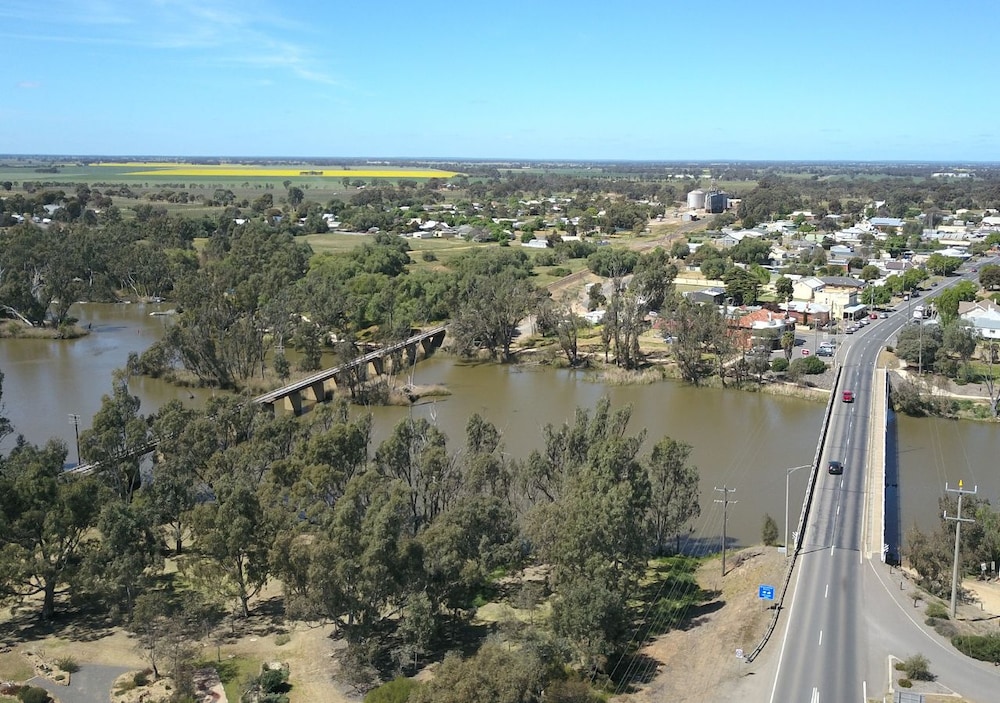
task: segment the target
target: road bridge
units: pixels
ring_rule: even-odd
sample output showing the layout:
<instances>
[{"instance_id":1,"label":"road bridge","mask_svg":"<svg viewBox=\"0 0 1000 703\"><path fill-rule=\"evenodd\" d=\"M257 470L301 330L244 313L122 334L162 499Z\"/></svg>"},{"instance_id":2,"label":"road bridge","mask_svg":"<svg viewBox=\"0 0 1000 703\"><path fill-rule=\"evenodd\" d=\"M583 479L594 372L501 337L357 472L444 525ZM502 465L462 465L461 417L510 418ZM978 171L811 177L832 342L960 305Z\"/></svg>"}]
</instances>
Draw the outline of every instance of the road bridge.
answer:
<instances>
[{"instance_id":1,"label":"road bridge","mask_svg":"<svg viewBox=\"0 0 1000 703\"><path fill-rule=\"evenodd\" d=\"M349 362L317 372L280 388L268 392L254 398L253 402L273 409L275 404L283 401L286 408L300 415L304 399L318 403L324 402L348 373L360 373L364 378L394 371L394 359L401 355L401 367L408 367L430 354L443 343L446 333L446 326L442 325L415 334L405 340L369 352Z\"/></svg>"}]
</instances>

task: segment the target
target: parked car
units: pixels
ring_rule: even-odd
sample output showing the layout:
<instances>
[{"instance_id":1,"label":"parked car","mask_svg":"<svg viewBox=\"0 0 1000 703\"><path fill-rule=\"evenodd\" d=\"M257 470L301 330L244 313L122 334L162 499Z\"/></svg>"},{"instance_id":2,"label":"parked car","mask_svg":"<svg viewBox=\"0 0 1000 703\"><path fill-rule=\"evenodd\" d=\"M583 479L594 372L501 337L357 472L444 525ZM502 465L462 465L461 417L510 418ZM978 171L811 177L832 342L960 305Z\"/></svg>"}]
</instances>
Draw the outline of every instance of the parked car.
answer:
<instances>
[{"instance_id":1,"label":"parked car","mask_svg":"<svg viewBox=\"0 0 1000 703\"><path fill-rule=\"evenodd\" d=\"M834 348L827 346L822 346L817 349L816 354L818 356L832 357L834 354Z\"/></svg>"},{"instance_id":2,"label":"parked car","mask_svg":"<svg viewBox=\"0 0 1000 703\"><path fill-rule=\"evenodd\" d=\"M869 315L869 319L874 320L878 319L879 318L879 314L877 312L873 312Z\"/></svg>"},{"instance_id":3,"label":"parked car","mask_svg":"<svg viewBox=\"0 0 1000 703\"><path fill-rule=\"evenodd\" d=\"M845 403L853 403L855 398L853 390L844 390L842 394L842 401Z\"/></svg>"},{"instance_id":4,"label":"parked car","mask_svg":"<svg viewBox=\"0 0 1000 703\"><path fill-rule=\"evenodd\" d=\"M843 464L838 460L830 460L828 466L828 470L829 474L838 475L843 474L844 468Z\"/></svg>"},{"instance_id":5,"label":"parked car","mask_svg":"<svg viewBox=\"0 0 1000 703\"><path fill-rule=\"evenodd\" d=\"M856 331L854 327L850 326L845 329L845 334L852 334Z\"/></svg>"},{"instance_id":6,"label":"parked car","mask_svg":"<svg viewBox=\"0 0 1000 703\"><path fill-rule=\"evenodd\" d=\"M882 319L887 319L888 317L888 313L883 311L879 313L879 318Z\"/></svg>"}]
</instances>

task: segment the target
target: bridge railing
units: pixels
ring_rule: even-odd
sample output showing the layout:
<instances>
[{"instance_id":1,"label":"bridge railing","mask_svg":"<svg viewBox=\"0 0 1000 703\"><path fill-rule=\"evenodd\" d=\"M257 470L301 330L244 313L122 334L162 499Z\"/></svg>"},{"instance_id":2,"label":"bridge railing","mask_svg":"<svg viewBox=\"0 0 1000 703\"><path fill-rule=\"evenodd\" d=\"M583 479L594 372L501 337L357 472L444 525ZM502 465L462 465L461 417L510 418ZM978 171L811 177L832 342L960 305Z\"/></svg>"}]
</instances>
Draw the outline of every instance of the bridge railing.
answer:
<instances>
[{"instance_id":1,"label":"bridge railing","mask_svg":"<svg viewBox=\"0 0 1000 703\"><path fill-rule=\"evenodd\" d=\"M843 366L837 369L822 425L808 481L806 492L796 530L793 534L793 551L787 565L773 613L761 641L745 658L748 663L753 661L767 643L777 624L798 555L812 503L820 464L832 413L836 400Z\"/></svg>"}]
</instances>

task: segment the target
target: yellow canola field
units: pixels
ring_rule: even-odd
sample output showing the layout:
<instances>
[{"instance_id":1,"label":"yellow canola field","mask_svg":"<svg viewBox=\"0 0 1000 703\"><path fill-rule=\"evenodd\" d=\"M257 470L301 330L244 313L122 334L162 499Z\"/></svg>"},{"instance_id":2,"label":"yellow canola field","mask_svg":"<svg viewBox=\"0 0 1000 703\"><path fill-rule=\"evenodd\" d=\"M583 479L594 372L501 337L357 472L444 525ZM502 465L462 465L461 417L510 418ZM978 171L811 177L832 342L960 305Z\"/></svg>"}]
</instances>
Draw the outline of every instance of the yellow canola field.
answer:
<instances>
[{"instance_id":1,"label":"yellow canola field","mask_svg":"<svg viewBox=\"0 0 1000 703\"><path fill-rule=\"evenodd\" d=\"M97 165L118 168L133 167L141 170L131 171L123 175L138 176L221 177L247 177L294 178L299 177L348 178L410 178L419 179L442 178L447 179L459 174L455 172L429 169L424 170L412 169L350 169L330 168L304 164L300 167L269 167L226 165L202 165L149 162L147 163L103 163Z\"/></svg>"}]
</instances>

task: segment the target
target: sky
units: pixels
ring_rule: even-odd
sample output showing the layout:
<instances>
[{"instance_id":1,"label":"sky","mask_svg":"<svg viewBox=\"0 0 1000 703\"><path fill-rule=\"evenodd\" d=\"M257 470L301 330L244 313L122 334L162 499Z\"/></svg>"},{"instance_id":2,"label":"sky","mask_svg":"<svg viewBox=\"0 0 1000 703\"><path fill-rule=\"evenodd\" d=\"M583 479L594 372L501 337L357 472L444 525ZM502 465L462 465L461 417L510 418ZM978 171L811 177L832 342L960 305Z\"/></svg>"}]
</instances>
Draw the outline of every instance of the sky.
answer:
<instances>
[{"instance_id":1,"label":"sky","mask_svg":"<svg viewBox=\"0 0 1000 703\"><path fill-rule=\"evenodd\" d=\"M673 0L451 2L432 0L2 0L0 8L0 153L10 154L613 160L817 160L1000 161L1000 91L996 91L996 56L990 35L1000 19L1000 3L990 0L947 3L936 0L779 0L694 2Z\"/></svg>"}]
</instances>

